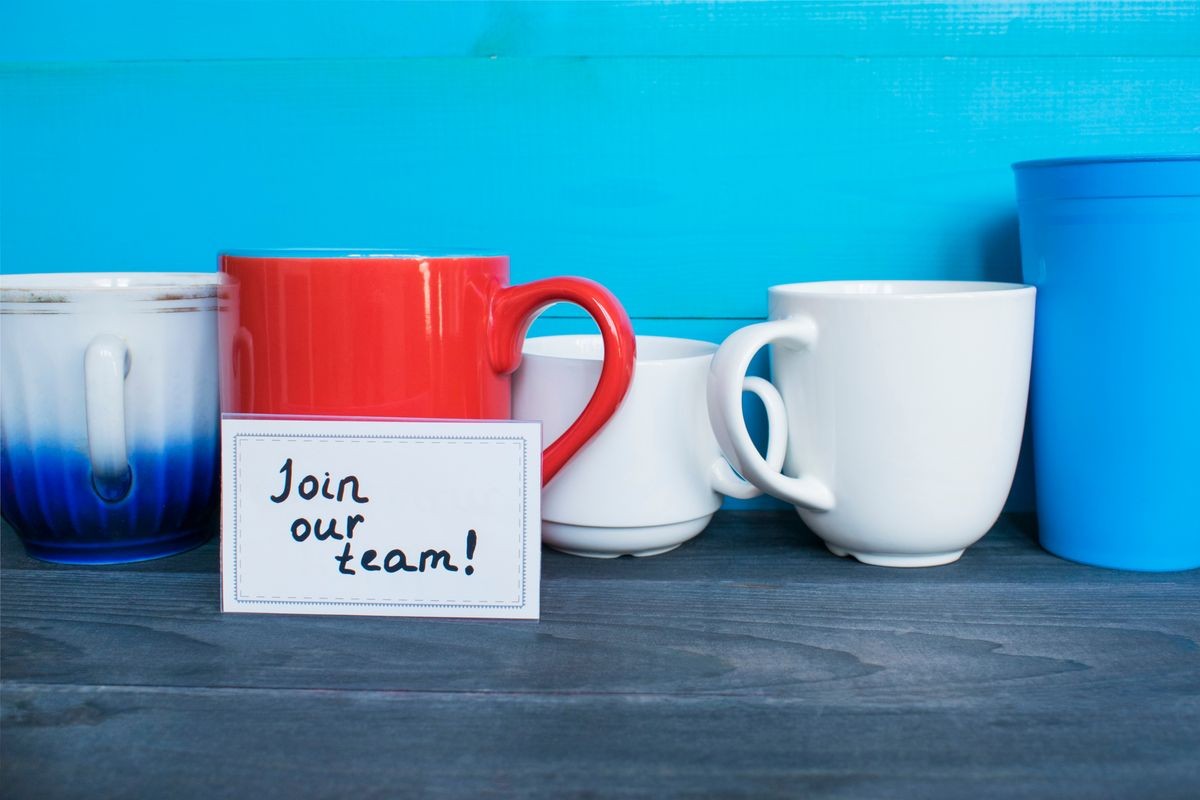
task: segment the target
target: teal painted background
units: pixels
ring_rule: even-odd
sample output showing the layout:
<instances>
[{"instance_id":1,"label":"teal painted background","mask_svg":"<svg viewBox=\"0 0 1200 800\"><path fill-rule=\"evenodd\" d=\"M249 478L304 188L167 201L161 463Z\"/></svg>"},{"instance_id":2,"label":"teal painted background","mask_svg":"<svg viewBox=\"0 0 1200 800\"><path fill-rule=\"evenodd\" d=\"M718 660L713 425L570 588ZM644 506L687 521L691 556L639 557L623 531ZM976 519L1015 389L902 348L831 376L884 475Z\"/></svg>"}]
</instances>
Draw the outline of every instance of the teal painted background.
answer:
<instances>
[{"instance_id":1,"label":"teal painted background","mask_svg":"<svg viewBox=\"0 0 1200 800\"><path fill-rule=\"evenodd\" d=\"M715 339L765 314L765 287L786 281L871 277L1017 280L1020 268L1010 162L1027 158L1103 153L1200 151L1200 2L913 2L671 3L118 2L102 3L2 0L0 26L0 271L213 269L219 249L297 246L390 246L408 249L477 249L510 253L515 280L572 272L602 280L624 301L639 331ZM585 330L588 324L561 306L538 323L535 333ZM1009 506L1031 508L1029 472L1023 465Z\"/></svg>"}]
</instances>

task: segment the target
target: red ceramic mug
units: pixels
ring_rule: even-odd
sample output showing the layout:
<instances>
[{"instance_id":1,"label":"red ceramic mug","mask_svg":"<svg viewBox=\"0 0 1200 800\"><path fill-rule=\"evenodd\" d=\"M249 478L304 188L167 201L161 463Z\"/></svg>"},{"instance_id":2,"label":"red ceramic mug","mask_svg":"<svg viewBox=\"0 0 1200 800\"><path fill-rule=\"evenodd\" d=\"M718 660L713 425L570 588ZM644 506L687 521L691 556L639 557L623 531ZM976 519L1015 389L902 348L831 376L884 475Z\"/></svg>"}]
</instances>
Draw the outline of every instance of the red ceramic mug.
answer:
<instances>
[{"instance_id":1,"label":"red ceramic mug","mask_svg":"<svg viewBox=\"0 0 1200 800\"><path fill-rule=\"evenodd\" d=\"M584 308L598 324L604 343L604 361L598 386L580 417L543 452L543 483L548 482L615 412L629 388L635 361L635 340L628 317L614 296L601 285L585 279L562 276L510 287L507 256L423 256L357 251L281 251L221 255L221 270L229 276L221 312L223 410L227 412L290 415L464 419L507 419L510 415L510 376L519 364L524 337L535 316L555 302L569 302Z\"/></svg>"}]
</instances>

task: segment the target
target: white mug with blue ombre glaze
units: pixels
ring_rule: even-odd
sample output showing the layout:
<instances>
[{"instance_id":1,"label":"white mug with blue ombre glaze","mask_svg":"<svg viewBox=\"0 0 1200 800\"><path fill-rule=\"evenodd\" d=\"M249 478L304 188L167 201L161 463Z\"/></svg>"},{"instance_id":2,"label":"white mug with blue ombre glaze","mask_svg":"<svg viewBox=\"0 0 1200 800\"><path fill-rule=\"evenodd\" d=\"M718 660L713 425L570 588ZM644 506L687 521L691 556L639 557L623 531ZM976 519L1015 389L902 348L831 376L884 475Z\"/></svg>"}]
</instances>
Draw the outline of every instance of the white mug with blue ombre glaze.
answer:
<instances>
[{"instance_id":1,"label":"white mug with blue ombre glaze","mask_svg":"<svg viewBox=\"0 0 1200 800\"><path fill-rule=\"evenodd\" d=\"M177 273L80 273L0 276L0 511L18 532L31 556L64 563L120 563L171 555L203 543L212 533L211 519L217 502L219 413L216 312L220 275Z\"/></svg>"}]
</instances>

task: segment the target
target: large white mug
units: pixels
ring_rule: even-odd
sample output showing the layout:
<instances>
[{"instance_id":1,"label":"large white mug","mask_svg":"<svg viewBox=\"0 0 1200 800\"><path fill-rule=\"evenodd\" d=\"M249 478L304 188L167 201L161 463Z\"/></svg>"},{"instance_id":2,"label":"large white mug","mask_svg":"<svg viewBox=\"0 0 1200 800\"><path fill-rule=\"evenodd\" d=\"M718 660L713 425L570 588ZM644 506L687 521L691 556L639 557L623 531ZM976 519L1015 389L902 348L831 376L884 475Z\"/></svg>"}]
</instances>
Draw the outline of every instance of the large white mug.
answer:
<instances>
[{"instance_id":1,"label":"large white mug","mask_svg":"<svg viewBox=\"0 0 1200 800\"><path fill-rule=\"evenodd\" d=\"M741 498L757 497L762 492L736 475L721 452L709 424L705 392L710 363L717 348L712 342L638 335L636 368L628 395L608 423L543 490L543 542L559 551L591 557L646 556L667 552L703 531L721 504L723 495ZM600 336L570 335L527 339L513 386L513 419L542 420L544 438L557 437L578 416L599 380L602 352ZM738 378L739 415L742 389L758 395L767 411L769 438L765 462L774 469L782 468L787 419L776 388L759 377Z\"/></svg>"},{"instance_id":2,"label":"large white mug","mask_svg":"<svg viewBox=\"0 0 1200 800\"><path fill-rule=\"evenodd\" d=\"M1022 437L1028 392L1036 289L1006 282L839 281L782 285L769 288L769 320L736 331L721 346L712 363L708 384L709 408L716 438L744 477L768 493L794 505L802 519L835 554L875 565L913 567L951 563L990 529L1001 512L1012 483ZM772 380L782 396L788 415L788 447L782 472L763 460L752 445L741 412L741 380L754 353L771 343Z\"/></svg>"}]
</instances>

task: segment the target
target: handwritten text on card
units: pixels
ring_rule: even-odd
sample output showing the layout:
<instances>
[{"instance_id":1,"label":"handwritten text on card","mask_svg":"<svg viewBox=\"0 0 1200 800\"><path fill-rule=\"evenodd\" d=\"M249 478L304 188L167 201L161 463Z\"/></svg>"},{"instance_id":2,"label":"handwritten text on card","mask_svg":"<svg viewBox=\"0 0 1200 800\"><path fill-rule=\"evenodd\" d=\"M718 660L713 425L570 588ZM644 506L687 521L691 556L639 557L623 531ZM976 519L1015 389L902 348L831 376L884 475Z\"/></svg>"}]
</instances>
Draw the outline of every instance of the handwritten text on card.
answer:
<instances>
[{"instance_id":1,"label":"handwritten text on card","mask_svg":"<svg viewBox=\"0 0 1200 800\"><path fill-rule=\"evenodd\" d=\"M223 420L223 598L226 611L297 613L536 617L539 559L540 428L530 423L345 421L231 417Z\"/></svg>"}]
</instances>

